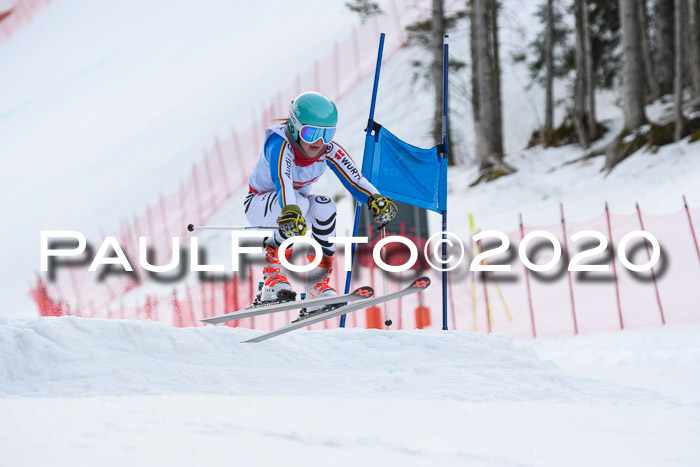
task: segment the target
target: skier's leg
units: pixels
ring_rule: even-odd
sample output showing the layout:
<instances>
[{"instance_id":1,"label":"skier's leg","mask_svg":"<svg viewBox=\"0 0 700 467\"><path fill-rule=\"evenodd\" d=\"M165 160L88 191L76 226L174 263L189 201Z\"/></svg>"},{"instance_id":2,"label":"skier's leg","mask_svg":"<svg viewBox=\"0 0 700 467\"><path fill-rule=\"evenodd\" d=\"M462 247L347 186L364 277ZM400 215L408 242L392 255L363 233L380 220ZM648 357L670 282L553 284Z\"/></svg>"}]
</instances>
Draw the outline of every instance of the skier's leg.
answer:
<instances>
[{"instance_id":1,"label":"skier's leg","mask_svg":"<svg viewBox=\"0 0 700 467\"><path fill-rule=\"evenodd\" d=\"M268 192L255 194L249 191L244 202L245 214L248 221L251 225L277 225L277 219L281 213L281 209L279 205L277 194L274 192ZM281 239L277 245L281 244ZM279 236L279 232L275 235Z\"/></svg>"},{"instance_id":2,"label":"skier's leg","mask_svg":"<svg viewBox=\"0 0 700 467\"><path fill-rule=\"evenodd\" d=\"M308 200L309 205L307 213L305 214L307 221L311 226L312 238L318 242L321 246L324 257L334 257L335 253L335 244L328 241L328 238L336 236L336 207L333 201L329 197L321 195L309 195Z\"/></svg>"},{"instance_id":3,"label":"skier's leg","mask_svg":"<svg viewBox=\"0 0 700 467\"><path fill-rule=\"evenodd\" d=\"M338 294L330 285L330 280L333 269L335 250L335 245L327 240L336 235L336 206L329 197L318 195L310 195L307 221L311 226L312 238L320 244L323 255L322 261L317 268L307 273L306 288L308 297L313 298ZM313 262L315 254L310 252L308 260Z\"/></svg>"},{"instance_id":4,"label":"skier's leg","mask_svg":"<svg viewBox=\"0 0 700 467\"><path fill-rule=\"evenodd\" d=\"M278 248L283 241L279 231L275 231L274 235L266 239L265 246L266 251L265 258L266 263L263 269L263 285L259 300L264 301L292 299L295 295L292 291L292 287L280 263ZM281 212L281 208L278 201L276 193L272 192L257 194L249 192L244 203L246 218L251 225L275 225ZM300 197L298 201L303 213L308 207L308 201ZM286 260L291 259L292 248L286 248Z\"/></svg>"},{"instance_id":5,"label":"skier's leg","mask_svg":"<svg viewBox=\"0 0 700 467\"><path fill-rule=\"evenodd\" d=\"M255 194L249 191L244 202L245 213L248 221L251 225L276 225L282 210L278 200L278 195L274 192L270 192ZM303 194L298 192L296 202L305 218L309 209L309 202ZM285 239L280 235L279 231L275 231L274 236L267 242L277 248Z\"/></svg>"}]
</instances>

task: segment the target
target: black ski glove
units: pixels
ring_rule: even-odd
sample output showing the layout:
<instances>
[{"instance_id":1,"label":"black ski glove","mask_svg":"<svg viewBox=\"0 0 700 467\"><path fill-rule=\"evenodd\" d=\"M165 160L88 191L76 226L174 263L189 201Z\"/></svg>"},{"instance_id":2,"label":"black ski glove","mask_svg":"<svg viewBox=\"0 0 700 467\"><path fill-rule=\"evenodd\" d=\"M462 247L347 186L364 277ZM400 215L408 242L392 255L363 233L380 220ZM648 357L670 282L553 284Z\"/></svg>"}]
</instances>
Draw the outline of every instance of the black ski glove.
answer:
<instances>
[{"instance_id":1,"label":"black ski glove","mask_svg":"<svg viewBox=\"0 0 700 467\"><path fill-rule=\"evenodd\" d=\"M369 196L368 203L368 207L372 214L375 221L382 227L384 226L394 218L398 212L398 208L392 199L388 197L385 197L379 194L374 194Z\"/></svg>"},{"instance_id":2,"label":"black ski glove","mask_svg":"<svg viewBox=\"0 0 700 467\"><path fill-rule=\"evenodd\" d=\"M303 236L307 230L307 225L299 207L296 205L287 205L282 210L281 216L277 218L279 233L284 239L294 236Z\"/></svg>"}]
</instances>

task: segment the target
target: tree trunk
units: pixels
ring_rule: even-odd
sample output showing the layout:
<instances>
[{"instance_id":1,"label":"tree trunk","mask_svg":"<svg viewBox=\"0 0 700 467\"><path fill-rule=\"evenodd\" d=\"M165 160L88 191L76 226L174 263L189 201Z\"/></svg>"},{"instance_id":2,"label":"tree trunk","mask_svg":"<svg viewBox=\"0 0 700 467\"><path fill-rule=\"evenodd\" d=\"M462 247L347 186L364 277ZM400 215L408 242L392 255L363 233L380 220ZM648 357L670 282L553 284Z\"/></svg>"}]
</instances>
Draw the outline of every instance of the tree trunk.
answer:
<instances>
[{"instance_id":1,"label":"tree trunk","mask_svg":"<svg viewBox=\"0 0 700 467\"><path fill-rule=\"evenodd\" d=\"M588 19L588 11L587 0L581 0L582 17L583 25L583 41L585 58L584 62L585 68L586 100L586 122L589 140L594 142L598 137L598 131L596 119L595 82L593 68L593 61L589 22Z\"/></svg>"},{"instance_id":2,"label":"tree trunk","mask_svg":"<svg viewBox=\"0 0 700 467\"><path fill-rule=\"evenodd\" d=\"M684 0L674 0L675 18L675 66L674 89L674 106L675 128L674 138L676 142L682 138L683 130L683 104L684 64L684 49L683 44L684 40L683 13L684 8L681 4Z\"/></svg>"},{"instance_id":3,"label":"tree trunk","mask_svg":"<svg viewBox=\"0 0 700 467\"><path fill-rule=\"evenodd\" d=\"M680 12L680 18L676 18L674 25L678 22L680 30L682 58L683 82L683 87L692 87L691 64L688 52L690 38L689 31L689 0L681 0L677 8Z\"/></svg>"},{"instance_id":4,"label":"tree trunk","mask_svg":"<svg viewBox=\"0 0 700 467\"><path fill-rule=\"evenodd\" d=\"M471 98L473 118L475 130L475 154L479 155L483 153L483 136L480 130L481 126L479 103L479 80L477 79L479 66L478 62L476 26L477 22L475 0L469 0L470 36L471 73Z\"/></svg>"},{"instance_id":5,"label":"tree trunk","mask_svg":"<svg viewBox=\"0 0 700 467\"><path fill-rule=\"evenodd\" d=\"M485 170L491 168L490 156L496 152L492 137L494 132L493 123L495 118L493 106L495 99L492 83L494 78L493 73L492 59L489 53L489 42L487 10L486 6L487 0L474 0L475 22L472 26L475 30L476 44L477 73L474 77L477 81L478 94L475 96L478 101L479 115L479 123L475 129L477 139L481 142L476 144L481 150L476 154L480 162L480 169Z\"/></svg>"},{"instance_id":6,"label":"tree trunk","mask_svg":"<svg viewBox=\"0 0 700 467\"><path fill-rule=\"evenodd\" d=\"M545 47L544 53L545 63L545 82L546 98L545 121L542 133L542 140L545 147L548 147L551 143L551 138L554 124L553 121L553 0L547 0Z\"/></svg>"},{"instance_id":7,"label":"tree trunk","mask_svg":"<svg viewBox=\"0 0 700 467\"><path fill-rule=\"evenodd\" d=\"M690 67L690 72L694 96L696 100L700 100L700 0L688 0L688 16L689 20L688 29L689 41L688 56Z\"/></svg>"},{"instance_id":8,"label":"tree trunk","mask_svg":"<svg viewBox=\"0 0 700 467\"><path fill-rule=\"evenodd\" d=\"M490 0L486 3L490 14L492 39L491 47L493 59L493 71L495 78L493 82L495 98L494 107L494 111L495 119L494 124L495 128L494 143L498 155L504 155L503 147L502 102L501 79L501 74L499 50L500 49L498 31L498 0Z\"/></svg>"},{"instance_id":9,"label":"tree trunk","mask_svg":"<svg viewBox=\"0 0 700 467\"><path fill-rule=\"evenodd\" d=\"M658 79L659 89L661 95L673 92L674 60L674 0L655 0L654 9L654 15L656 30L656 75ZM621 5L624 3L637 3L635 2L626 2L621 0Z\"/></svg>"},{"instance_id":10,"label":"tree trunk","mask_svg":"<svg viewBox=\"0 0 700 467\"><path fill-rule=\"evenodd\" d=\"M587 103L586 92L587 88L586 83L586 68L584 22L583 17L585 13L582 6L582 0L574 0L575 20L575 71L574 96L574 109L572 117L575 128L578 135L579 143L584 149L589 147L590 140L586 125L587 120L586 111Z\"/></svg>"},{"instance_id":11,"label":"tree trunk","mask_svg":"<svg viewBox=\"0 0 700 467\"><path fill-rule=\"evenodd\" d=\"M432 0L432 40L433 44L432 77L434 85L434 107L433 130L433 137L436 142L442 142L442 105L443 81L442 77L443 63L443 37L445 33L443 0Z\"/></svg>"},{"instance_id":12,"label":"tree trunk","mask_svg":"<svg viewBox=\"0 0 700 467\"><path fill-rule=\"evenodd\" d=\"M499 100L497 83L498 75L493 54L494 50L492 46L493 34L489 29L493 23L490 19L489 10L489 0L474 0L474 21L472 25L475 34L476 74L472 78L477 80L477 93L474 99L478 101L478 121L475 121L475 129L477 141L477 157L480 163L480 168L484 171L492 169L499 164L503 157L498 118L499 112L496 107Z\"/></svg>"},{"instance_id":13,"label":"tree trunk","mask_svg":"<svg viewBox=\"0 0 700 467\"><path fill-rule=\"evenodd\" d=\"M641 49L641 41L637 9L639 4L635 1L625 0L619 0L620 20L622 35L623 57L623 71L625 128L634 129L646 123L644 95L644 74Z\"/></svg>"},{"instance_id":14,"label":"tree trunk","mask_svg":"<svg viewBox=\"0 0 700 467\"><path fill-rule=\"evenodd\" d=\"M654 65L650 50L649 43L648 24L647 17L646 2L642 2L638 7L640 35L641 37L642 55L644 64L646 83L646 92L647 102L651 102L655 100L659 97L659 86L654 71Z\"/></svg>"}]
</instances>

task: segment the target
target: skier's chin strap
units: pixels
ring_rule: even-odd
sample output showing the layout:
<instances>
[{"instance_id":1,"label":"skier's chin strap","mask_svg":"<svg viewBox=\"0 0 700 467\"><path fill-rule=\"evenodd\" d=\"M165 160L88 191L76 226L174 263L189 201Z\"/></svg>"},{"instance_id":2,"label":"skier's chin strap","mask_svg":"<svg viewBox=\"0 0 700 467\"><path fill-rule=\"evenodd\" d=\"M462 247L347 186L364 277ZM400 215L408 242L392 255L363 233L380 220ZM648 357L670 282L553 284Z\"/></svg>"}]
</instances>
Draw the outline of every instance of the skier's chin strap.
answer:
<instances>
[{"instance_id":1,"label":"skier's chin strap","mask_svg":"<svg viewBox=\"0 0 700 467\"><path fill-rule=\"evenodd\" d=\"M308 155L301 146L298 141L293 138L290 132L288 127L285 127L285 134L288 140L292 146L294 150L295 154L301 155L305 159L297 160L298 164L296 165L309 165L319 160L323 155L327 148L327 144L313 157Z\"/></svg>"}]
</instances>

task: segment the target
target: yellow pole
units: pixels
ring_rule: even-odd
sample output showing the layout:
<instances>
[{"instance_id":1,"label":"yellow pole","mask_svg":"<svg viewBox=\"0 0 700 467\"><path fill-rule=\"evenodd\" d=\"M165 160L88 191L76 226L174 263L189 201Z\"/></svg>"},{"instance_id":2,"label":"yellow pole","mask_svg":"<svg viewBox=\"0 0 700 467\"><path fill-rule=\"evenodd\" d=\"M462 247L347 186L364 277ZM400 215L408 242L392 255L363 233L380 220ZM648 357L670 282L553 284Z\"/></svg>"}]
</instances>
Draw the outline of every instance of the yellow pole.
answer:
<instances>
[{"instance_id":1,"label":"yellow pole","mask_svg":"<svg viewBox=\"0 0 700 467\"><path fill-rule=\"evenodd\" d=\"M494 276L494 284L496 288L498 294L509 322L512 322L512 316L509 310L503 293L497 281ZM474 236L477 232L475 226L474 217L470 213L469 217L470 227L470 235ZM474 323L474 328L476 328L476 319L475 308L476 306L474 292L475 286L473 282L472 287L473 302L474 315L473 319ZM493 322L490 309L487 310L490 321L493 327ZM478 247L478 244L474 248L478 255L481 252ZM485 259L486 264L489 264L488 259Z\"/></svg>"},{"instance_id":2,"label":"yellow pole","mask_svg":"<svg viewBox=\"0 0 700 467\"><path fill-rule=\"evenodd\" d=\"M494 282L498 293L503 305L507 318L509 322L512 322L512 316L508 308L503 294L498 283L494 277Z\"/></svg>"},{"instance_id":3,"label":"yellow pole","mask_svg":"<svg viewBox=\"0 0 700 467\"><path fill-rule=\"evenodd\" d=\"M473 330L476 331L477 329L476 299L476 272L474 272L472 276L472 286L471 290L472 300L472 304ZM469 214L470 236L476 235L475 225L473 215ZM472 241L472 252L477 251L477 247L476 243Z\"/></svg>"}]
</instances>

